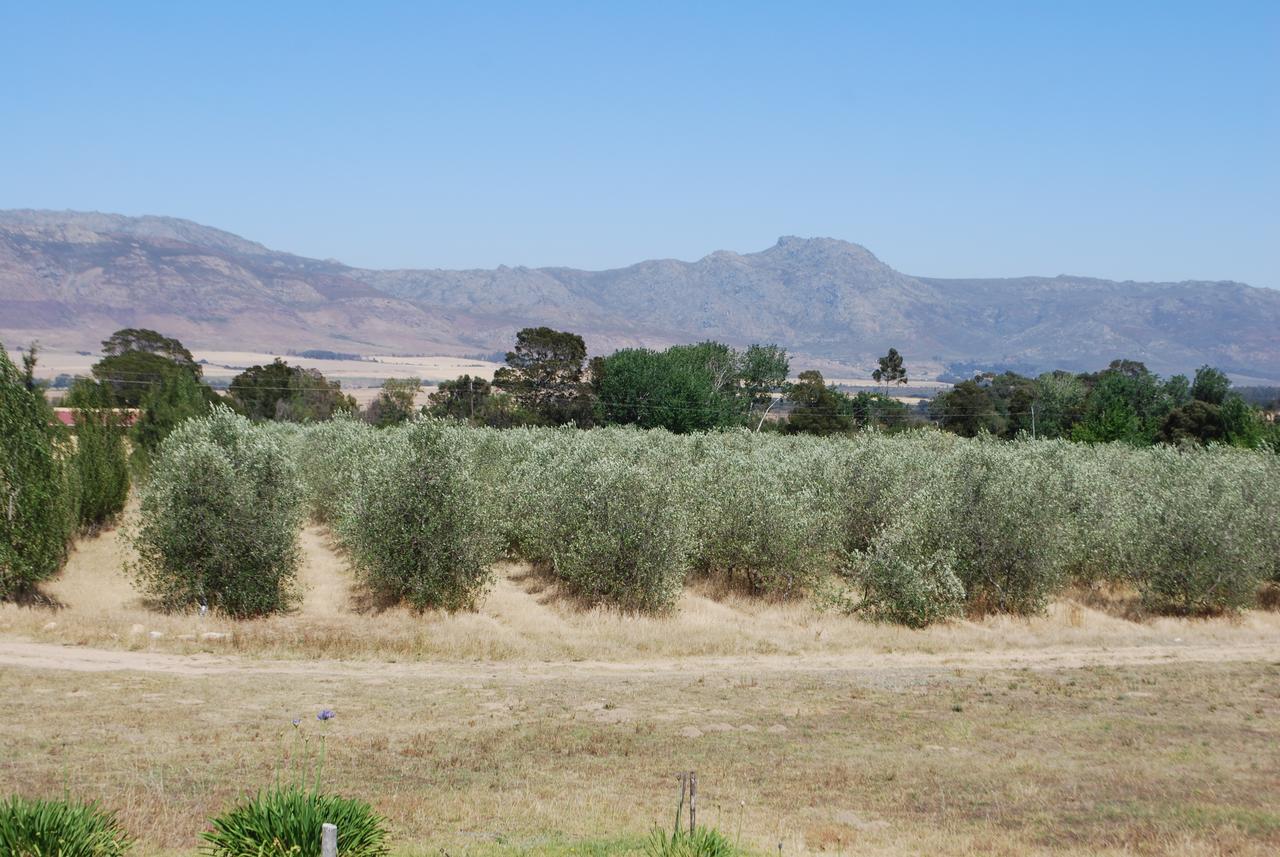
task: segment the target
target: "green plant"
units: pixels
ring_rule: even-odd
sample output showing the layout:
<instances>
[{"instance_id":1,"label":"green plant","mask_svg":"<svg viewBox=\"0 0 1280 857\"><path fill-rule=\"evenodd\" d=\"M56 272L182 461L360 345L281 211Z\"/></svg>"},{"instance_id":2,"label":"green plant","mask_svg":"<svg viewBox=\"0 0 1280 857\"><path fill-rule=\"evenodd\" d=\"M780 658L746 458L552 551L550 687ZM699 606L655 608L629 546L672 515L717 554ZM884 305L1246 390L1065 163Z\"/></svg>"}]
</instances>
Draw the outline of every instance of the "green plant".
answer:
<instances>
[{"instance_id":1,"label":"green plant","mask_svg":"<svg viewBox=\"0 0 1280 857\"><path fill-rule=\"evenodd\" d=\"M53 414L45 402L42 390L15 366L0 343L0 599L28 596L37 584L57 573L66 557L68 541L78 516L76 511L77 489L75 477L65 466L67 448L61 433L51 426Z\"/></svg>"},{"instance_id":2,"label":"green plant","mask_svg":"<svg viewBox=\"0 0 1280 857\"><path fill-rule=\"evenodd\" d=\"M0 802L0 853L10 857L120 857L132 848L132 839L123 831L114 815L91 803L75 803L63 800L30 799L14 796Z\"/></svg>"},{"instance_id":3,"label":"green plant","mask_svg":"<svg viewBox=\"0 0 1280 857\"><path fill-rule=\"evenodd\" d=\"M280 441L223 406L207 417L190 420L173 431L162 443L142 492L139 523L131 538L139 556L133 570L142 587L165 608L178 609L204 604L238 617L257 616L288 608L294 597L294 581L299 558L297 539L302 514L296 472Z\"/></svg>"},{"instance_id":4,"label":"green plant","mask_svg":"<svg viewBox=\"0 0 1280 857\"><path fill-rule=\"evenodd\" d=\"M728 838L716 829L699 825L691 832L678 828L670 832L660 829L653 830L645 843L645 857L733 857L739 851Z\"/></svg>"},{"instance_id":5,"label":"green plant","mask_svg":"<svg viewBox=\"0 0 1280 857\"><path fill-rule=\"evenodd\" d=\"M469 609L492 581L491 565L500 550L498 528L490 518L484 483L477 476L470 449L460 438L458 430L450 430L437 420L423 419L388 434L389 442L372 446L362 465L365 471L339 515L338 530L355 561L359 576L376 594L393 601L406 601L417 608Z\"/></svg>"},{"instance_id":6,"label":"green plant","mask_svg":"<svg viewBox=\"0 0 1280 857\"><path fill-rule=\"evenodd\" d=\"M549 536L545 549L553 570L575 592L593 602L605 603L629 610L656 612L671 608L678 599L691 558L694 537L681 503L674 501L669 475L649 454L599 457L590 454L565 456L547 473L554 488L544 509L544 525Z\"/></svg>"},{"instance_id":7,"label":"green plant","mask_svg":"<svg viewBox=\"0 0 1280 857\"><path fill-rule=\"evenodd\" d=\"M1142 592L1144 605L1154 612L1200 615L1236 611L1254 604L1260 584L1275 571L1277 540L1275 528L1280 495L1275 484L1280 473L1273 457L1225 448L1203 450L1193 447L1182 449L1164 448L1151 451L1143 487L1144 503L1138 511L1140 539L1130 572Z\"/></svg>"},{"instance_id":8,"label":"green plant","mask_svg":"<svg viewBox=\"0 0 1280 857\"><path fill-rule=\"evenodd\" d=\"M123 510L128 494L130 482L125 430L107 386L81 379L72 388L66 402L75 409L75 450L70 463L78 478L78 518L81 529L94 530L109 522Z\"/></svg>"},{"instance_id":9,"label":"green plant","mask_svg":"<svg viewBox=\"0 0 1280 857\"><path fill-rule=\"evenodd\" d=\"M342 857L379 857L388 853L385 820L363 801L290 785L262 791L247 798L234 808L210 820L213 829L202 834L206 853L212 857L317 857L320 853L322 824L335 824L338 832L338 854Z\"/></svg>"},{"instance_id":10,"label":"green plant","mask_svg":"<svg viewBox=\"0 0 1280 857\"><path fill-rule=\"evenodd\" d=\"M672 829L669 834L661 828L655 828L646 841L644 849L647 857L732 857L739 852L739 847L716 829L694 824L693 790L696 786L693 772L679 776L681 786ZM683 822L686 792L690 795L689 811L690 827L686 829Z\"/></svg>"},{"instance_id":11,"label":"green plant","mask_svg":"<svg viewBox=\"0 0 1280 857\"><path fill-rule=\"evenodd\" d=\"M699 535L697 564L703 571L721 573L740 580L753 593L786 596L802 595L835 568L836 545L830 507L823 504L812 480L826 442L813 439L794 438L762 440L760 436L742 431L708 436L699 444L697 461L692 475L695 519Z\"/></svg>"}]
</instances>

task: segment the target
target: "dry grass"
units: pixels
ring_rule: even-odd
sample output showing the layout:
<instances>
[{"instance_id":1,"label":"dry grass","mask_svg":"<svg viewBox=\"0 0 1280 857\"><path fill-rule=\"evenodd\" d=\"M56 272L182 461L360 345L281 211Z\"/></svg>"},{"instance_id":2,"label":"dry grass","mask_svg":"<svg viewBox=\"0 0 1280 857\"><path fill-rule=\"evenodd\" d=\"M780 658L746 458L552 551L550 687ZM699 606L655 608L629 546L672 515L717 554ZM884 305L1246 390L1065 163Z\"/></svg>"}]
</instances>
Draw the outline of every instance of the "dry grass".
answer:
<instances>
[{"instance_id":1,"label":"dry grass","mask_svg":"<svg viewBox=\"0 0 1280 857\"><path fill-rule=\"evenodd\" d=\"M632 851L641 835L671 814L675 770L696 768L702 785L702 817L759 852L875 854L1270 854L1280 847L1280 666L1256 663L1043 671L837 670L793 674L675 668L638 677L593 666L541 676L482 670L420 680L370 669L327 677L245 673L186 677L129 671L90 674L9 668L0 672L0 715L4 721L0 790L57 795L66 787L118 810L149 853L192 853L203 820L243 792L272 783L290 751L290 717L302 717L307 734L321 734L313 712L331 706L339 715L328 727L325 782L371 801L390 817L399 854L505 850L565 850L576 841Z\"/></svg>"},{"instance_id":2,"label":"dry grass","mask_svg":"<svg viewBox=\"0 0 1280 857\"><path fill-rule=\"evenodd\" d=\"M322 528L303 534L305 599L294 615L244 623L157 614L146 607L120 570L127 553L116 530L80 542L63 575L46 589L62 608L0 607L0 791L55 796L67 788L119 811L148 854L194 854L203 820L246 791L270 784L285 764L293 716L318 735L314 712L332 707L325 781L374 803L391 820L398 854L636 853L647 830L671 816L676 770L699 770L704 818L762 853L899 854L1273 854L1280 846L1280 616L1260 610L1237 619L1129 621L1112 614L1106 599L1066 599L1031 621L995 617L915 632L820 612L807 604L764 603L704 584L689 588L675 616L652 619L577 609L525 565L506 565L479 613L451 616L357 611L349 571Z\"/></svg>"},{"instance_id":3,"label":"dry grass","mask_svg":"<svg viewBox=\"0 0 1280 857\"><path fill-rule=\"evenodd\" d=\"M897 652L956 653L1174 645L1250 645L1280 641L1280 613L1254 610L1240 617L1209 620L1152 619L1138 623L1114 614L1096 598L1065 599L1053 604L1044 616L1027 619L992 617L914 631L890 625L876 625L818 609L807 603L775 603L737 594L706 582L688 587L674 616L628 617L607 609L581 610L525 564L501 564L496 584L477 613L420 615L404 609L367 610L353 594L350 571L323 529L309 526L302 535L305 560L300 576L306 591L299 610L290 615L246 622L159 613L149 610L122 570L128 553L117 529L80 541L62 575L43 590L62 607L43 610L0 604L0 635L109 648L177 652L216 651L275 658L628 661L676 657L817 655L849 657ZM218 640L203 639L206 633L226 634Z\"/></svg>"}]
</instances>

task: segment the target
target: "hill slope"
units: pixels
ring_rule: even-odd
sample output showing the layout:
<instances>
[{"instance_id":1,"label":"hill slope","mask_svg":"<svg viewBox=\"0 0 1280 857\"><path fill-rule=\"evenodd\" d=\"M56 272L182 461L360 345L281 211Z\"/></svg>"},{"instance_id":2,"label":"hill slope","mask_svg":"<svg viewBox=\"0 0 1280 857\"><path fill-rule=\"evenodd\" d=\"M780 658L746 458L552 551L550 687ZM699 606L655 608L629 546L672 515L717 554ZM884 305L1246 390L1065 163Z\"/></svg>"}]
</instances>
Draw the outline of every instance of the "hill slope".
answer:
<instances>
[{"instance_id":1,"label":"hill slope","mask_svg":"<svg viewBox=\"0 0 1280 857\"><path fill-rule=\"evenodd\" d=\"M461 354L504 350L520 326L545 323L581 332L595 354L632 344L660 345L713 338L736 344L775 340L807 358L859 366L893 345L916 362L1094 369L1117 355L1146 361L1157 372L1188 371L1207 361L1245 377L1280 381L1280 292L1233 283L1124 283L1073 277L972 280L921 279L898 272L858 245L831 239L786 238L758 253L715 252L695 262L656 259L609 271L519 267L490 270L368 270L276 252L231 234L178 219L64 212L0 211L0 338L12 346L33 338L54 346L92 348L112 330L127 325L156 327L196 347L273 349L331 347L349 351Z\"/></svg>"}]
</instances>

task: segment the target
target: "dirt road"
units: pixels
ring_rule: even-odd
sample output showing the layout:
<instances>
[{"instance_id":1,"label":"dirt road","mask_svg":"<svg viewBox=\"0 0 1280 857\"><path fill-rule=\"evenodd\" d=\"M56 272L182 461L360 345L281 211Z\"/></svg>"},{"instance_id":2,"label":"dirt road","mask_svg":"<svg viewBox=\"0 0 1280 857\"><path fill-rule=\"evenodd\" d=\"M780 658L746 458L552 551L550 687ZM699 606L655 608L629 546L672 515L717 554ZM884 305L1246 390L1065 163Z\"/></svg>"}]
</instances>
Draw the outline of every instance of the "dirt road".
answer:
<instances>
[{"instance_id":1,"label":"dirt road","mask_svg":"<svg viewBox=\"0 0 1280 857\"><path fill-rule=\"evenodd\" d=\"M508 681L553 681L559 678L741 674L890 674L904 671L995 670L1049 670L1185 663L1280 662L1280 641L1248 644L1173 644L1102 648L1065 647L1024 650L936 654L920 653L855 653L838 656L748 656L671 658L626 662L559 661L555 662L433 662L399 663L318 660L308 661L265 660L228 655L183 655L155 652L106 650L22 641L0 641L0 667L81 672L145 672L179 676L252 675L318 676L378 680L390 678L468 681L496 677Z\"/></svg>"}]
</instances>

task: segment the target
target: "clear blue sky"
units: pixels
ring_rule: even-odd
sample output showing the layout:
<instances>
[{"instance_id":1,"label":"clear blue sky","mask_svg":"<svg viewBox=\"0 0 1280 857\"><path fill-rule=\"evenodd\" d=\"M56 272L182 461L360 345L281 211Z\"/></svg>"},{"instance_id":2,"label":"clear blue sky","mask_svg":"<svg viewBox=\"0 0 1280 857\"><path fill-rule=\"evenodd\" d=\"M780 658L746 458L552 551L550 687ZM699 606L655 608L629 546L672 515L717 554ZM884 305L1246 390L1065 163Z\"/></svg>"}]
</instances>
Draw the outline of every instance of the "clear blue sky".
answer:
<instances>
[{"instance_id":1,"label":"clear blue sky","mask_svg":"<svg viewBox=\"0 0 1280 857\"><path fill-rule=\"evenodd\" d=\"M1073 273L1133 279L1230 279L1280 287L1280 2L1203 2L581 3L12 3L0 6L0 206L82 209L181 216L230 230L275 248L373 267L463 267L514 264L612 267L651 257L697 258L715 249L759 250L783 234L830 236L863 243L896 268L919 275L963 276Z\"/></svg>"}]
</instances>

